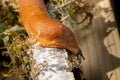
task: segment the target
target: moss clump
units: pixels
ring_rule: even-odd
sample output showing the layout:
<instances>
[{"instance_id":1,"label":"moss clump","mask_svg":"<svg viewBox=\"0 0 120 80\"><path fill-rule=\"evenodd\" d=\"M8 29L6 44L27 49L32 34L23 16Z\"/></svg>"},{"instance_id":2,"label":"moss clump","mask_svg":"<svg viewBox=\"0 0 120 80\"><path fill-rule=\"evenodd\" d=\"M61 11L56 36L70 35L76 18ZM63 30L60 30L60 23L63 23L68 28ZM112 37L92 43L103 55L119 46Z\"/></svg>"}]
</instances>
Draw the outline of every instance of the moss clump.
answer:
<instances>
[{"instance_id":1,"label":"moss clump","mask_svg":"<svg viewBox=\"0 0 120 80\"><path fill-rule=\"evenodd\" d=\"M23 28L18 26L15 26L11 28L6 30L1 34L3 42L4 42L4 47L0 47L6 49L6 50L2 52L2 55L11 57L10 58L10 59L9 63L4 62L3 66L4 64L4 66L9 68L9 69L8 73L4 74L4 77L10 77L16 75L22 78L24 78L28 76L29 75L28 72L28 68L26 67L30 67L27 65L30 65L29 60L27 54L28 47L27 36Z\"/></svg>"}]
</instances>

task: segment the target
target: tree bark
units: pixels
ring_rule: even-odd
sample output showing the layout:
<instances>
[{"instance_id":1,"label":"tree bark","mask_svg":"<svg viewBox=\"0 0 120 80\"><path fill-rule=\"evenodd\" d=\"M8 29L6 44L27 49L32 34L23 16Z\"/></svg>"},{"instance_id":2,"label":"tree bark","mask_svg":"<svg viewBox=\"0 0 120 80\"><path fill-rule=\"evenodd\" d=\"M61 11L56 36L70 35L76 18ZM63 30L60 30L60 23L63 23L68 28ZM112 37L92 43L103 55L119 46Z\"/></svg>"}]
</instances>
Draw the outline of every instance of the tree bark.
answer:
<instances>
[{"instance_id":1,"label":"tree bark","mask_svg":"<svg viewBox=\"0 0 120 80\"><path fill-rule=\"evenodd\" d=\"M68 59L68 53L65 49L49 48L42 47L41 45L37 43L37 44L32 45L29 50L27 54L28 54L30 59L32 63L31 67L29 68L31 68L30 75L32 79L33 80L75 80L73 73L71 72L73 67L72 68L72 64Z\"/></svg>"}]
</instances>

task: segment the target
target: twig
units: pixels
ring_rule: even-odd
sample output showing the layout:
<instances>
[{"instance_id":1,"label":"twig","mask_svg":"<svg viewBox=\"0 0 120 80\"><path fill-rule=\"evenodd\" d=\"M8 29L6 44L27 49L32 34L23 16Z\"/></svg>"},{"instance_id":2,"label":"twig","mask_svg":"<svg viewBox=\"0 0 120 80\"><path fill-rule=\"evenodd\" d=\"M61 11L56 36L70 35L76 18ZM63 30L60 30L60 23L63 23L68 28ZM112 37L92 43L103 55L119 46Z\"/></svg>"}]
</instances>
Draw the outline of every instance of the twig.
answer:
<instances>
[{"instance_id":1,"label":"twig","mask_svg":"<svg viewBox=\"0 0 120 80\"><path fill-rule=\"evenodd\" d=\"M74 2L76 0L71 0L67 2L66 3L59 6L57 7L60 9L61 9Z\"/></svg>"},{"instance_id":2,"label":"twig","mask_svg":"<svg viewBox=\"0 0 120 80\"><path fill-rule=\"evenodd\" d=\"M62 22L63 21L69 17L69 15L68 15L64 17L60 20Z\"/></svg>"}]
</instances>

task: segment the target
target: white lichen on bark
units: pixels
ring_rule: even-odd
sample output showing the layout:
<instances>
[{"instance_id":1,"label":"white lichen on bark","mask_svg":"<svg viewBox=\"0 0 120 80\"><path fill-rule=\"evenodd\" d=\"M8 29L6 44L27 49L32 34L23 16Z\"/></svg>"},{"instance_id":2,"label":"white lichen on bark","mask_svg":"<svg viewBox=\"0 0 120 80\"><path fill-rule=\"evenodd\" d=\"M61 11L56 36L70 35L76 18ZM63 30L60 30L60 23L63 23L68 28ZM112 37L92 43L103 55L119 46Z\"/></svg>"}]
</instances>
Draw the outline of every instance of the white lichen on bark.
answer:
<instances>
[{"instance_id":1,"label":"white lichen on bark","mask_svg":"<svg viewBox=\"0 0 120 80\"><path fill-rule=\"evenodd\" d=\"M37 44L32 45L29 50L27 54L28 54L30 59L32 62L32 66L30 67L31 69L30 75L33 79L34 80L75 80L74 77L73 73L71 72L72 68L72 64L68 59L68 53L65 49L49 48L42 47L41 45L37 43Z\"/></svg>"}]
</instances>

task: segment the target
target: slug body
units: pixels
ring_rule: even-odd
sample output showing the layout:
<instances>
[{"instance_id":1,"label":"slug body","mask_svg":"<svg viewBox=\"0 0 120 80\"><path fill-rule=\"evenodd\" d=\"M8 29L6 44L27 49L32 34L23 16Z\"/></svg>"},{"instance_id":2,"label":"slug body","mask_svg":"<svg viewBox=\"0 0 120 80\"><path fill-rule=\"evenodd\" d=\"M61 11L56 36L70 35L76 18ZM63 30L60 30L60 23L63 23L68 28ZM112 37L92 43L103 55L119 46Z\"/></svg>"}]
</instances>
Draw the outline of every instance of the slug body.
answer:
<instances>
[{"instance_id":1,"label":"slug body","mask_svg":"<svg viewBox=\"0 0 120 80\"><path fill-rule=\"evenodd\" d=\"M20 0L20 16L23 24L25 28L28 33L29 34L35 36L39 35L38 36L38 37L37 41L40 42L41 45L46 47L59 48L63 48L68 50L74 54L77 55L79 52L79 47L78 42L70 29L64 25L56 21L50 17L45 6L44 1L45 0Z\"/></svg>"}]
</instances>

